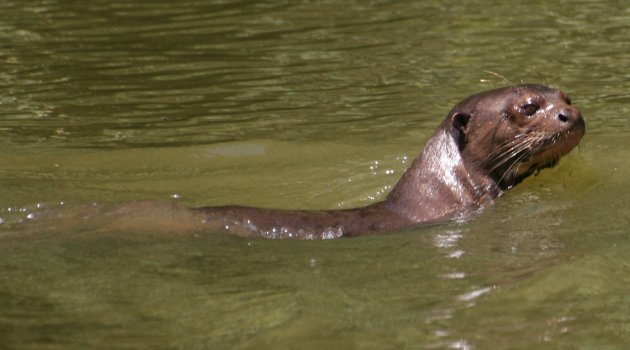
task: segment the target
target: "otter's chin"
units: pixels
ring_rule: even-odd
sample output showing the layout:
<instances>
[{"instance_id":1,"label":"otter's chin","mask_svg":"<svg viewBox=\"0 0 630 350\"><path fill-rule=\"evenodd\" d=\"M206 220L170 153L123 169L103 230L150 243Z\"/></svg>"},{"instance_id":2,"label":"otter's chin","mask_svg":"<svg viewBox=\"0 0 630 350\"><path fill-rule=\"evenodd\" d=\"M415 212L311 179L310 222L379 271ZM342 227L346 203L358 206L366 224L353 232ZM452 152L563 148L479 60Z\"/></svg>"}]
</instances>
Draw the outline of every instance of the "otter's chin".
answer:
<instances>
[{"instance_id":1,"label":"otter's chin","mask_svg":"<svg viewBox=\"0 0 630 350\"><path fill-rule=\"evenodd\" d=\"M534 154L519 166L523 169L522 173L529 173L527 174L537 173L541 170L555 167L558 163L560 159L572 151L579 143L584 133L582 129L577 131L572 129L565 132L557 134L553 137L549 137L550 142L545 147Z\"/></svg>"},{"instance_id":2,"label":"otter's chin","mask_svg":"<svg viewBox=\"0 0 630 350\"><path fill-rule=\"evenodd\" d=\"M514 173L513 177L515 178L514 184L519 183L532 174L537 174L544 169L554 168L559 162L560 158L569 153L578 143L571 145L555 145L534 155L525 161L520 163L514 167Z\"/></svg>"}]
</instances>

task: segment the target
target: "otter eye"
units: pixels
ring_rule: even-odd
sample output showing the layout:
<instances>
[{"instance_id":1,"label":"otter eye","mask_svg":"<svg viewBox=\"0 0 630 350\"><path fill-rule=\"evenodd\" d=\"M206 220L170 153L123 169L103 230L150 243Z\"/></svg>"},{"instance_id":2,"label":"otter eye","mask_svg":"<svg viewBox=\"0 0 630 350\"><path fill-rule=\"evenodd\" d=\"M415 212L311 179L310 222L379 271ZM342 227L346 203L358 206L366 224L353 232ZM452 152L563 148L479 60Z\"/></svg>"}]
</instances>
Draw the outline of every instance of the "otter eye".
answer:
<instances>
[{"instance_id":1,"label":"otter eye","mask_svg":"<svg viewBox=\"0 0 630 350\"><path fill-rule=\"evenodd\" d=\"M522 109L527 116L531 116L535 114L539 109L539 106L535 104L527 104L523 106Z\"/></svg>"}]
</instances>

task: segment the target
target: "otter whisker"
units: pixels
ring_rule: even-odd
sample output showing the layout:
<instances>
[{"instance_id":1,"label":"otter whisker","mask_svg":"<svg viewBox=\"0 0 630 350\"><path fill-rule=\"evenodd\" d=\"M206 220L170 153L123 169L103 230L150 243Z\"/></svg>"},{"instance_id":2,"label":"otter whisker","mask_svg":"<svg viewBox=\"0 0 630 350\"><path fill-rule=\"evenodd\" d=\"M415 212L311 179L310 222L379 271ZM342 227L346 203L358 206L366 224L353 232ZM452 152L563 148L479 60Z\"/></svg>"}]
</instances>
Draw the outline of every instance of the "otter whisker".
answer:
<instances>
[{"instance_id":1,"label":"otter whisker","mask_svg":"<svg viewBox=\"0 0 630 350\"><path fill-rule=\"evenodd\" d=\"M507 175L513 175L518 174L518 171L523 160L528 158L535 153L531 150L526 150L528 151L513 161L512 163L504 173L501 177L498 182L501 183L505 179ZM513 182L517 179L513 176L511 176L513 181ZM511 186L515 185L513 183Z\"/></svg>"},{"instance_id":2,"label":"otter whisker","mask_svg":"<svg viewBox=\"0 0 630 350\"><path fill-rule=\"evenodd\" d=\"M541 134L537 135L529 135L529 138L520 144L515 145L514 147L508 148L508 151L498 154L494 161L496 161L490 171L493 172L509 163L509 165L500 177L499 182L503 182L507 178L512 177L512 181L516 181L516 176L519 172L520 167L526 159L528 159L539 152L542 149L549 143L545 136ZM557 142L557 137L551 137L551 143ZM545 159L544 163L548 163L548 159ZM510 145L514 143L511 141Z\"/></svg>"},{"instance_id":3,"label":"otter whisker","mask_svg":"<svg viewBox=\"0 0 630 350\"><path fill-rule=\"evenodd\" d=\"M514 151L516 147L520 147L523 146L523 143L518 143L513 140L502 144L497 147L485 157L484 162L489 163L495 160L502 158L506 155Z\"/></svg>"},{"instance_id":4,"label":"otter whisker","mask_svg":"<svg viewBox=\"0 0 630 350\"><path fill-rule=\"evenodd\" d=\"M491 143L494 144L496 143L496 138L497 134L500 130L501 125L505 125L505 128L509 126L507 122L507 114L504 114L499 117L497 122L495 126L488 131L484 136L484 138L491 132L492 132Z\"/></svg>"},{"instance_id":5,"label":"otter whisker","mask_svg":"<svg viewBox=\"0 0 630 350\"><path fill-rule=\"evenodd\" d=\"M541 134L532 138L532 143L527 151L521 156L515 159L512 163L508 168L501 178L501 180L509 173L518 173L518 169L523 160L527 159L532 156L536 154L543 149L548 145L556 142L556 138L547 139ZM547 159L543 159L543 163L548 163Z\"/></svg>"},{"instance_id":6,"label":"otter whisker","mask_svg":"<svg viewBox=\"0 0 630 350\"><path fill-rule=\"evenodd\" d=\"M511 142L501 147L495 152L491 153L491 157L487 157L487 164L494 164L490 170L492 172L494 171L515 157L517 157L522 153L527 150L532 148L532 145L537 141L534 139L528 139L523 142L517 143Z\"/></svg>"},{"instance_id":7,"label":"otter whisker","mask_svg":"<svg viewBox=\"0 0 630 350\"><path fill-rule=\"evenodd\" d=\"M514 140L508 143L503 147L497 150L496 154L493 153L491 154L497 158L503 157L511 153L513 154L521 149L524 149L531 146L535 141L534 139L526 139L518 142Z\"/></svg>"},{"instance_id":8,"label":"otter whisker","mask_svg":"<svg viewBox=\"0 0 630 350\"><path fill-rule=\"evenodd\" d=\"M495 150L490 153L486 158L498 157L499 153L503 153L507 150L508 152L516 146L520 146L527 147L529 143L536 142L537 138L529 134L527 138L523 139L527 135L521 134L515 136L515 138L496 147Z\"/></svg>"}]
</instances>

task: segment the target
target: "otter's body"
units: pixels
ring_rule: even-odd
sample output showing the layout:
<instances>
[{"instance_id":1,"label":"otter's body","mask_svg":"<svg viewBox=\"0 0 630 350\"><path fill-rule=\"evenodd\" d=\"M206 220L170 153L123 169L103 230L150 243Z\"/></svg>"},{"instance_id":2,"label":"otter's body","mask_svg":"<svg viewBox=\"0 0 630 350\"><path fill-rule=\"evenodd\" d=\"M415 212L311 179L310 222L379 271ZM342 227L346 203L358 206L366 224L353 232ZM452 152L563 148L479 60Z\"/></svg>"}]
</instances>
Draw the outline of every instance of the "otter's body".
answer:
<instances>
[{"instance_id":1,"label":"otter's body","mask_svg":"<svg viewBox=\"0 0 630 350\"><path fill-rule=\"evenodd\" d=\"M571 106L568 97L560 91L541 85L520 85L480 93L466 99L453 108L429 140L421 154L417 157L385 200L362 208L324 211L288 211L234 206L197 208L191 210L207 224L224 228L237 235L273 238L330 238L362 235L390 231L421 224L450 219L478 208L484 203L495 198L536 171L553 165L578 144L585 131L585 125L579 110Z\"/></svg>"}]
</instances>

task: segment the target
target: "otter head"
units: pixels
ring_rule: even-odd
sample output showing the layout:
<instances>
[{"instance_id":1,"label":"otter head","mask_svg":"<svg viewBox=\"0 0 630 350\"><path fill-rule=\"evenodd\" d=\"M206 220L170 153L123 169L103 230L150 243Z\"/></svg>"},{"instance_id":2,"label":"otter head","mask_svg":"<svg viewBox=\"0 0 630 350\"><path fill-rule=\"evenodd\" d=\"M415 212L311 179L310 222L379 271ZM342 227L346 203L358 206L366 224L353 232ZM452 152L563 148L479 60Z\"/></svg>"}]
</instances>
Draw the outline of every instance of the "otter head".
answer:
<instances>
[{"instance_id":1,"label":"otter head","mask_svg":"<svg viewBox=\"0 0 630 350\"><path fill-rule=\"evenodd\" d=\"M502 190L508 189L536 171L555 165L559 159L575 147L585 133L585 124L579 110L571 105L570 99L561 91L541 85L528 84L508 87L481 93L467 98L451 110L446 120L459 148L467 168L491 177Z\"/></svg>"}]
</instances>

